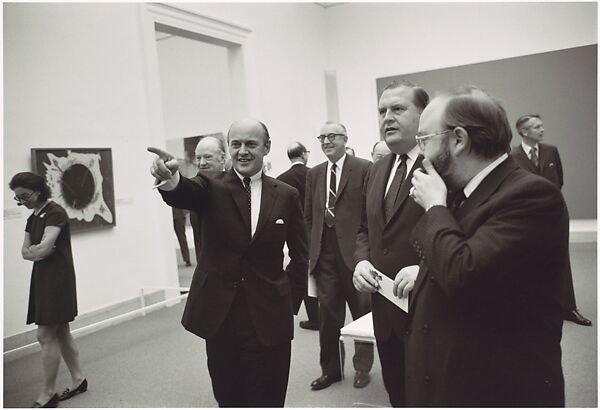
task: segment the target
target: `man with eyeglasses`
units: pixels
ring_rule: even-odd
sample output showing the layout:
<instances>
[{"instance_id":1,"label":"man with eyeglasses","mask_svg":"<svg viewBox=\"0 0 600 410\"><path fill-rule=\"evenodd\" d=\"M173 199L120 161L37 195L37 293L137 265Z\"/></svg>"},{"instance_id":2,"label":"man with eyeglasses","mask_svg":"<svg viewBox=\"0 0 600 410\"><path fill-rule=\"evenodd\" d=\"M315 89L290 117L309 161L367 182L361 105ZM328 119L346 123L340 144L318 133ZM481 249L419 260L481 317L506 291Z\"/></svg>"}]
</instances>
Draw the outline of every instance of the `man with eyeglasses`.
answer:
<instances>
[{"instance_id":1,"label":"man with eyeglasses","mask_svg":"<svg viewBox=\"0 0 600 410\"><path fill-rule=\"evenodd\" d=\"M557 147L549 144L541 143L544 135L544 131L543 123L540 116L536 114L521 116L516 123L516 129L522 139L522 143L511 150L511 155L519 164L523 168L535 174L540 175L552 182L561 190L563 183L563 172L562 165ZM576 304L571 270L569 263L569 268L565 273L565 308L564 319L583 326L591 326L592 322L581 314L578 310Z\"/></svg>"},{"instance_id":2,"label":"man with eyeglasses","mask_svg":"<svg viewBox=\"0 0 600 410\"><path fill-rule=\"evenodd\" d=\"M423 213L423 209L408 196L411 186L411 178L414 171L421 166L422 159L415 141L420 116L430 98L424 89L408 81L401 81L389 84L382 93L378 104L380 133L383 140L382 144L388 146L392 153L374 164L369 176L363 202L363 216L356 242L354 284L359 291L371 296L374 329L384 382L392 407L403 407L405 398L404 387L404 344L406 313L377 292L379 286L378 275L384 275L393 280L414 283L418 270L419 259L409 241L410 232ZM412 286L405 286L403 297L406 297Z\"/></svg>"},{"instance_id":3,"label":"man with eyeglasses","mask_svg":"<svg viewBox=\"0 0 600 410\"><path fill-rule=\"evenodd\" d=\"M286 171L277 177L277 179L284 182L298 190L302 204L304 207L306 182L306 176L309 169L306 165L308 161L309 153L310 153L302 143L296 141L291 143L287 149L287 153L288 157L291 162L291 167ZM319 330L319 322L318 303L316 297L310 296L306 293L303 299L307 314L308 320L304 321L300 321L299 326L304 329L315 330Z\"/></svg>"},{"instance_id":4,"label":"man with eyeglasses","mask_svg":"<svg viewBox=\"0 0 600 410\"><path fill-rule=\"evenodd\" d=\"M426 211L412 232L411 240L422 262L408 307L406 349L406 405L410 407L564 407L565 401L561 357L563 273L568 260L568 214L561 192L547 180L524 170L507 154L512 136L504 108L493 98L475 86L463 86L438 94L421 114L418 139L424 156L423 169L414 172L412 197Z\"/></svg>"},{"instance_id":5,"label":"man with eyeglasses","mask_svg":"<svg viewBox=\"0 0 600 410\"><path fill-rule=\"evenodd\" d=\"M360 223L362 195L367 175L371 165L369 161L349 155L345 151L348 138L345 126L339 123L327 122L322 127L318 139L324 153L328 160L308 171L306 183L305 218L309 236L309 274L316 282L320 319L319 337L320 345L320 364L323 374L311 383L311 390L320 390L328 387L333 383L341 380L339 340L340 330L344 325L346 306L346 302L355 321L370 311L367 295L357 293L352 284L353 255L357 230ZM370 381L369 372L373 363L373 346L369 343L356 342L353 362L355 370L354 387L365 387Z\"/></svg>"}]
</instances>

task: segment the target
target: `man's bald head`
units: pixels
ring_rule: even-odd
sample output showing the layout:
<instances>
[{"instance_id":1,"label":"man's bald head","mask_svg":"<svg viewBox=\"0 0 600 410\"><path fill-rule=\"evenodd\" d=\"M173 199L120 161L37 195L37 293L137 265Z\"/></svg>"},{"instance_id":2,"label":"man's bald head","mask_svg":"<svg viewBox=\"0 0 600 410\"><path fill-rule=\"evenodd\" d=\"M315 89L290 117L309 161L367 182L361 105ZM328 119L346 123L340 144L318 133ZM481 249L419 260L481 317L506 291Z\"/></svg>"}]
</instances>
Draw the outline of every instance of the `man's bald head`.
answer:
<instances>
[{"instance_id":1,"label":"man's bald head","mask_svg":"<svg viewBox=\"0 0 600 410\"><path fill-rule=\"evenodd\" d=\"M243 119L233 123L228 132L228 141L232 164L236 171L241 175L250 177L261 171L263 164L263 157L269 153L271 144L269 134L267 128L262 122L251 119Z\"/></svg>"},{"instance_id":2,"label":"man's bald head","mask_svg":"<svg viewBox=\"0 0 600 410\"><path fill-rule=\"evenodd\" d=\"M259 133L263 137L265 144L270 141L270 136L267 128L265 124L260 121L250 118L246 118L244 119L238 120L232 123L228 132L227 136L229 141L232 131L248 133L248 132L255 133Z\"/></svg>"},{"instance_id":3,"label":"man's bald head","mask_svg":"<svg viewBox=\"0 0 600 410\"><path fill-rule=\"evenodd\" d=\"M200 170L223 171L225 166L226 152L225 144L222 139L212 136L206 136L199 141L196 147L195 152L196 164Z\"/></svg>"}]
</instances>

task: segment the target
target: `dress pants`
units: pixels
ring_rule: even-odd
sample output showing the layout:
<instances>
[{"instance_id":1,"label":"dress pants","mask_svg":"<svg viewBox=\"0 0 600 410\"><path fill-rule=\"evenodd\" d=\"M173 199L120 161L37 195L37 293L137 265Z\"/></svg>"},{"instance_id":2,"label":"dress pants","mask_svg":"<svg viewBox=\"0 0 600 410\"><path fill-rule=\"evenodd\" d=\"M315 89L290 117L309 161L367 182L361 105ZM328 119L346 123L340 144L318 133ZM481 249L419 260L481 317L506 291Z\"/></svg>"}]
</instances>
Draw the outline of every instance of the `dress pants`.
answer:
<instances>
[{"instance_id":1,"label":"dress pants","mask_svg":"<svg viewBox=\"0 0 600 410\"><path fill-rule=\"evenodd\" d=\"M576 309L576 305L571 267L570 260L570 254L565 267L564 274L564 295L563 306L564 312L570 312Z\"/></svg>"},{"instance_id":2,"label":"dress pants","mask_svg":"<svg viewBox=\"0 0 600 410\"><path fill-rule=\"evenodd\" d=\"M194 246L196 258L196 262L199 263L200 247L201 242L200 237L200 227L201 221L198 213L194 211L190 211L190 223L192 227L194 240Z\"/></svg>"},{"instance_id":3,"label":"dress pants","mask_svg":"<svg viewBox=\"0 0 600 410\"><path fill-rule=\"evenodd\" d=\"M403 337L399 337L392 329L390 336L387 340L377 340L377 345L382 371L383 381L391 403L393 407L404 407L405 403L405 382L404 378L405 366L405 345Z\"/></svg>"},{"instance_id":4,"label":"dress pants","mask_svg":"<svg viewBox=\"0 0 600 410\"><path fill-rule=\"evenodd\" d=\"M317 287L320 322L319 328L320 350L320 363L323 375L337 376L341 375L339 344L340 330L344 325L347 301L353 320L357 319L370 312L370 294L360 293L354 288L352 281L353 272L346 267L339 249L335 227L329 228L324 226L320 256L314 271ZM355 342L355 353L353 359L354 370L369 372L373 363L373 345L369 343Z\"/></svg>"},{"instance_id":5,"label":"dress pants","mask_svg":"<svg viewBox=\"0 0 600 410\"><path fill-rule=\"evenodd\" d=\"M284 407L287 388L290 364L291 348L291 340L275 346L264 346L259 341L249 313L243 288L239 287L228 315L216 335L206 340L208 368L212 383L214 396L220 407Z\"/></svg>"},{"instance_id":6,"label":"dress pants","mask_svg":"<svg viewBox=\"0 0 600 410\"><path fill-rule=\"evenodd\" d=\"M315 297L309 296L306 294L303 299L305 307L307 313L308 321L319 324L319 316L318 299Z\"/></svg>"},{"instance_id":7,"label":"dress pants","mask_svg":"<svg viewBox=\"0 0 600 410\"><path fill-rule=\"evenodd\" d=\"M185 234L186 218L177 218L173 220L174 229L178 240L184 262L190 262L190 257L187 239Z\"/></svg>"}]
</instances>

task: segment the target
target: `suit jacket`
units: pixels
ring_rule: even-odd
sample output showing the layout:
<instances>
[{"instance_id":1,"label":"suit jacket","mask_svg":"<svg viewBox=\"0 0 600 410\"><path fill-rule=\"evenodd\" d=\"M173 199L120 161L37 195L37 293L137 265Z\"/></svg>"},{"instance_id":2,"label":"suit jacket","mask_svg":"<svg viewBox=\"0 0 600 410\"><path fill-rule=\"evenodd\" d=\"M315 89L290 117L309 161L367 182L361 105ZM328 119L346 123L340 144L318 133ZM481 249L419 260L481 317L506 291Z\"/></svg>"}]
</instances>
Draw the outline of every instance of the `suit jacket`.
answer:
<instances>
[{"instance_id":1,"label":"suit jacket","mask_svg":"<svg viewBox=\"0 0 600 410\"><path fill-rule=\"evenodd\" d=\"M304 164L299 163L295 164L286 171L277 177L278 180L280 180L297 189L300 195L300 199L303 207L304 206L305 196L306 177L307 173L310 168L306 167Z\"/></svg>"},{"instance_id":2,"label":"suit jacket","mask_svg":"<svg viewBox=\"0 0 600 410\"><path fill-rule=\"evenodd\" d=\"M454 214L444 207L432 207L422 218L413 231L414 246L424 259L409 304L406 366L407 406L449 406L541 407L564 406L564 383L561 366L562 309L561 305L564 264L568 263L568 215L561 192L546 180L523 170L509 157L490 173Z\"/></svg>"},{"instance_id":3,"label":"suit jacket","mask_svg":"<svg viewBox=\"0 0 600 410\"><path fill-rule=\"evenodd\" d=\"M558 149L553 145L538 143L539 169L537 169L525 152L521 144L512 148L511 155L521 167L533 173L544 177L556 185L560 190L563 185L563 171Z\"/></svg>"},{"instance_id":4,"label":"suit jacket","mask_svg":"<svg viewBox=\"0 0 600 410\"><path fill-rule=\"evenodd\" d=\"M393 280L399 270L406 266L419 264L419 259L415 252L409 239L410 232L423 214L423 209L409 195L412 173L422 165L422 155L418 157L402 185L398 195L393 213L388 223L386 223L383 209L384 196L391 169L396 159L396 155L388 155L374 164L370 172L364 196L362 221L358 233L354 258L356 263L362 260L368 260L380 271ZM404 336L406 315L403 311L379 294L374 292L371 297L375 336L379 340L388 340L393 329L401 340Z\"/></svg>"},{"instance_id":5,"label":"suit jacket","mask_svg":"<svg viewBox=\"0 0 600 410\"><path fill-rule=\"evenodd\" d=\"M354 266L353 255L356 243L356 236L361 219L362 196L368 172L372 164L363 159L347 155L343 165L341 178L337 192L337 197L335 205L335 228L342 257L349 270L353 270ZM326 178L329 178L326 161L309 170L307 175L305 204L304 208L306 225L309 236L309 274L313 271L317 263L320 254L325 212L326 196Z\"/></svg>"},{"instance_id":6,"label":"suit jacket","mask_svg":"<svg viewBox=\"0 0 600 410\"><path fill-rule=\"evenodd\" d=\"M250 231L250 217L247 207L247 194L234 169L224 172L202 172L192 179L182 178L174 191L159 191L169 205L196 211L202 215L201 234L202 247L197 267L194 274L182 321L186 329L203 338L209 338L215 334L225 319L237 291L242 287L245 294L250 314L260 342L268 346L277 344L293 339L293 314L298 312L306 287L307 257L306 232L297 190L263 174L261 204L257 228L253 238ZM283 270L283 242L288 244L291 266L287 274Z\"/></svg>"}]
</instances>

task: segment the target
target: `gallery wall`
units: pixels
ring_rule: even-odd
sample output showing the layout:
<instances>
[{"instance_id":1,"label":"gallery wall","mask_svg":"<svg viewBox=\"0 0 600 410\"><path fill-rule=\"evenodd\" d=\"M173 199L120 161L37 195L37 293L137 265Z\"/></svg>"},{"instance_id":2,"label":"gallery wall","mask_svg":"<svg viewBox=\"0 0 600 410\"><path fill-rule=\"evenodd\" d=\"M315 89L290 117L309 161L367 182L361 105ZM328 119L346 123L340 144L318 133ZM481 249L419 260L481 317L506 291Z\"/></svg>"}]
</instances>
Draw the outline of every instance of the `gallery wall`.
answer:
<instances>
[{"instance_id":1,"label":"gallery wall","mask_svg":"<svg viewBox=\"0 0 600 410\"><path fill-rule=\"evenodd\" d=\"M376 78L405 74L513 57L593 44L597 44L597 4L593 2L583 3L549 3L533 2L511 3L496 2L430 3L404 3L348 3L326 9L327 31L328 68L336 70L337 75L341 121L348 127L351 145L356 146L359 155L367 157L374 142L378 140Z\"/></svg>"}]
</instances>

